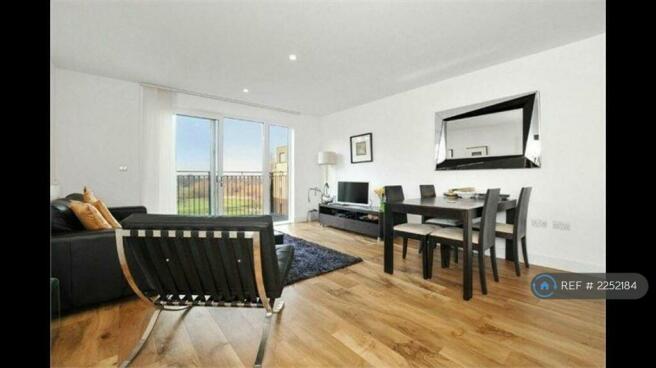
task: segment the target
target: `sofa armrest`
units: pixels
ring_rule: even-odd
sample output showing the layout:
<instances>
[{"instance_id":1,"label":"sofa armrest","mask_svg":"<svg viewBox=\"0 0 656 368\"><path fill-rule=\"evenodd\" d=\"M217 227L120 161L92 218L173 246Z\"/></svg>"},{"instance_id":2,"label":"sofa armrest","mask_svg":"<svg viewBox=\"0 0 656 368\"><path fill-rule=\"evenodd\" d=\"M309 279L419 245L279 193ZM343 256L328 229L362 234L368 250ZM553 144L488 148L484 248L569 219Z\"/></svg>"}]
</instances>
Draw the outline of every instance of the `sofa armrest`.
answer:
<instances>
[{"instance_id":1,"label":"sofa armrest","mask_svg":"<svg viewBox=\"0 0 656 368\"><path fill-rule=\"evenodd\" d=\"M139 213L147 213L146 207L142 206L124 206L122 207L115 207L109 208L110 213L114 216L117 221L121 221L126 218L132 214Z\"/></svg>"},{"instance_id":2,"label":"sofa armrest","mask_svg":"<svg viewBox=\"0 0 656 368\"><path fill-rule=\"evenodd\" d=\"M51 238L51 276L60 279L60 307L62 311L118 297L122 293L123 286L119 277L120 269L115 248L115 234L113 230L105 230L101 231L87 231L73 232L60 235L56 235ZM96 294L108 293L108 298ZM97 288L89 288L95 284ZM103 277L109 274L108 278Z\"/></svg>"}]
</instances>

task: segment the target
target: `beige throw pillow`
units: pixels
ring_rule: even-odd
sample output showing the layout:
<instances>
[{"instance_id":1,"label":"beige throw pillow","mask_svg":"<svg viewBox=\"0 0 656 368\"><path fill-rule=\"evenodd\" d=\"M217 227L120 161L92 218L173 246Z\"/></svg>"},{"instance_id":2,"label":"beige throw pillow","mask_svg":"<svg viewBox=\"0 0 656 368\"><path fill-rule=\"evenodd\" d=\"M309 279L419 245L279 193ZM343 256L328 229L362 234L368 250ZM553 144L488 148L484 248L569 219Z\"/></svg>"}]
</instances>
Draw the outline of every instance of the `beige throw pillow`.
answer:
<instances>
[{"instance_id":1,"label":"beige throw pillow","mask_svg":"<svg viewBox=\"0 0 656 368\"><path fill-rule=\"evenodd\" d=\"M118 228L122 228L121 224L116 220L107 207L101 200L98 200L93 203L94 207L99 211L106 221L110 224L112 228L116 229Z\"/></svg>"},{"instance_id":2,"label":"beige throw pillow","mask_svg":"<svg viewBox=\"0 0 656 368\"><path fill-rule=\"evenodd\" d=\"M76 216L87 230L97 230L112 229L112 227L105 219L99 211L92 205L88 203L84 203L79 201L71 201L70 208L74 212Z\"/></svg>"},{"instance_id":3,"label":"beige throw pillow","mask_svg":"<svg viewBox=\"0 0 656 368\"><path fill-rule=\"evenodd\" d=\"M88 203L92 204L98 200L94 195L92 191L86 186L85 186L83 190L83 199L84 203Z\"/></svg>"}]
</instances>

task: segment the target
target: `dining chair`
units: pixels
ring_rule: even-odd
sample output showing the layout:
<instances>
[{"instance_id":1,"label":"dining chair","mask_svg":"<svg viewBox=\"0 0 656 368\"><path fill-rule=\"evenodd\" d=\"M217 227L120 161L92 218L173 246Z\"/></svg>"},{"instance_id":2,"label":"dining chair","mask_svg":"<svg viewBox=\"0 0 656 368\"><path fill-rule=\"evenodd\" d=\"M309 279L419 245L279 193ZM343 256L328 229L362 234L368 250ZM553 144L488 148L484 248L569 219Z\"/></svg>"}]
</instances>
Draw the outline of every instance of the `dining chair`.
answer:
<instances>
[{"instance_id":1,"label":"dining chair","mask_svg":"<svg viewBox=\"0 0 656 368\"><path fill-rule=\"evenodd\" d=\"M242 327L254 335L262 331L254 367L260 367L263 360L273 314L281 311L284 305L280 299L284 286L284 281L289 270L294 256L294 248L290 245L275 246L272 219L270 215L262 216L230 217L225 216L199 217L168 215L136 214L124 219L122 229L116 229L116 243L120 266L127 281L139 299L155 309L141 338L121 367L127 366L137 355L146 342L156 323L161 311L182 310L194 307L222 307L261 308L265 309L263 330L249 325Z\"/></svg>"},{"instance_id":2,"label":"dining chair","mask_svg":"<svg viewBox=\"0 0 656 368\"><path fill-rule=\"evenodd\" d=\"M443 227L462 226L462 221L458 219L445 218L437 217L428 217L422 215L422 223L434 224ZM421 198L435 198L436 196L435 186L432 184L425 185L420 185L420 192ZM454 255L454 259L457 264L458 261L458 251L457 247L453 247ZM421 248L418 250L421 251Z\"/></svg>"},{"instance_id":3,"label":"dining chair","mask_svg":"<svg viewBox=\"0 0 656 368\"><path fill-rule=\"evenodd\" d=\"M495 237L495 230L497 210L500 194L500 189L488 189L484 203L479 231L472 230L472 249L477 252L481 289L483 294L487 294L487 287L485 269L485 251L489 249L494 279L497 283L499 280L496 258ZM430 233L428 239L429 244L438 243L441 245L442 257L445 258L445 245L460 247L464 247L464 232L463 228L455 227L447 227L438 229ZM432 246L427 246L429 254L428 268L431 269L433 261L432 252Z\"/></svg>"},{"instance_id":4,"label":"dining chair","mask_svg":"<svg viewBox=\"0 0 656 368\"><path fill-rule=\"evenodd\" d=\"M496 237L511 240L513 249L513 257L515 261L515 271L517 276L521 275L518 250L520 240L521 241L522 247L522 251L525 267L529 269L529 264L527 250L527 241L526 234L528 205L532 188L530 187L523 187L520 192L517 207L515 213L514 224L500 223L496 223ZM481 223L477 222L472 225L475 229L480 229Z\"/></svg>"},{"instance_id":5,"label":"dining chair","mask_svg":"<svg viewBox=\"0 0 656 368\"><path fill-rule=\"evenodd\" d=\"M441 226L458 226L462 225L462 221L458 219L445 218L439 217L429 217L422 216L422 222L424 223L433 224ZM420 185L420 192L421 198L436 198L436 193L434 185L430 184L428 185Z\"/></svg>"},{"instance_id":6,"label":"dining chair","mask_svg":"<svg viewBox=\"0 0 656 368\"><path fill-rule=\"evenodd\" d=\"M394 228L393 226L394 235L403 238L403 248L402 257L406 259L408 239L414 239L420 241L420 249L425 248L428 234L440 228L440 226L432 224L428 224L408 223L407 214L393 213L394 219L393 217ZM390 203L403 201L405 199L402 186L385 186L385 200ZM424 276L427 271L424 266Z\"/></svg>"}]
</instances>

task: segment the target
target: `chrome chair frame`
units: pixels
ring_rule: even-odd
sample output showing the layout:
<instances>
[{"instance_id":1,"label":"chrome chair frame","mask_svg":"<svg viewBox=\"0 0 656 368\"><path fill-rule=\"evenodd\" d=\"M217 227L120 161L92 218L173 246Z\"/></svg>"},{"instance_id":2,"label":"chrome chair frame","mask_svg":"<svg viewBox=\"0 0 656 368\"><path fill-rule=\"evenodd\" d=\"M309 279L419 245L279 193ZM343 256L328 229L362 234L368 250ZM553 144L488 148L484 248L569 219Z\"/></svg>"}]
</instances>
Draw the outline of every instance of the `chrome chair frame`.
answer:
<instances>
[{"instance_id":1,"label":"chrome chair frame","mask_svg":"<svg viewBox=\"0 0 656 368\"><path fill-rule=\"evenodd\" d=\"M229 239L237 239L239 233L243 233L245 239L252 239L253 249L253 258L256 287L259 301L255 303L236 302L232 303L209 301L201 295L197 296L197 300L178 300L171 302L157 298L150 298L144 294L137 284L130 270L125 253L123 238L131 236L136 231L138 237L146 237L149 233L154 238L167 237L175 238L176 230L134 230L116 229L116 246L122 272L129 285L142 302L155 308L147 326L140 339L127 357L118 367L124 368L128 366L137 356L145 344L153 330L161 311L177 311L189 309L195 306L220 307L249 307L265 309L265 319L256 357L254 367L261 367L266 351L266 347L270 330L271 320L274 313L280 313L284 307L284 301L278 299L272 304L266 294L263 275L264 271L261 260L260 233L256 231L229 231ZM198 238L205 238L210 231L198 231ZM222 231L211 231L215 238L222 238ZM191 238L191 231L183 230L183 238Z\"/></svg>"}]
</instances>

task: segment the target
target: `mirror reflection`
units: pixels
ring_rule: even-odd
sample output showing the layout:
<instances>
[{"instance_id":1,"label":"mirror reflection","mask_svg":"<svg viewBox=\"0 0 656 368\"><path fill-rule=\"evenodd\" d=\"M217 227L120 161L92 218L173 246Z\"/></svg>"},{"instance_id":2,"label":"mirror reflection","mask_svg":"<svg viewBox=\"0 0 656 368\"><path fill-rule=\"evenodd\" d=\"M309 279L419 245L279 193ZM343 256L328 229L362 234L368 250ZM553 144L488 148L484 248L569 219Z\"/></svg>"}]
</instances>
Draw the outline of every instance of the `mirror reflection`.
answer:
<instances>
[{"instance_id":1,"label":"mirror reflection","mask_svg":"<svg viewBox=\"0 0 656 368\"><path fill-rule=\"evenodd\" d=\"M535 168L540 166L540 143L538 113L538 92L532 92L514 96L440 112L436 114L435 138L436 142L435 150L436 170L512 168Z\"/></svg>"},{"instance_id":2,"label":"mirror reflection","mask_svg":"<svg viewBox=\"0 0 656 368\"><path fill-rule=\"evenodd\" d=\"M467 158L471 157L521 155L523 151L522 130L522 109L512 110L472 117L446 121L446 138L448 158Z\"/></svg>"}]
</instances>

